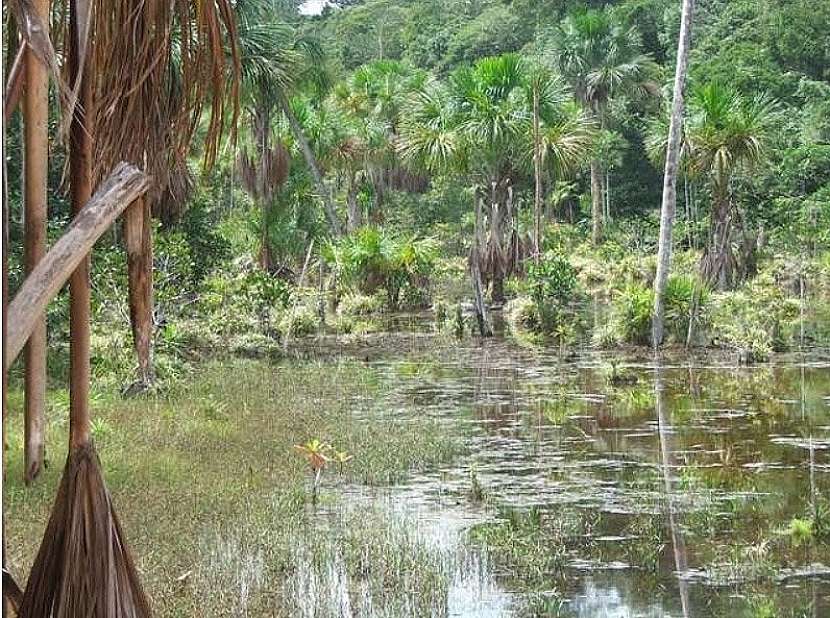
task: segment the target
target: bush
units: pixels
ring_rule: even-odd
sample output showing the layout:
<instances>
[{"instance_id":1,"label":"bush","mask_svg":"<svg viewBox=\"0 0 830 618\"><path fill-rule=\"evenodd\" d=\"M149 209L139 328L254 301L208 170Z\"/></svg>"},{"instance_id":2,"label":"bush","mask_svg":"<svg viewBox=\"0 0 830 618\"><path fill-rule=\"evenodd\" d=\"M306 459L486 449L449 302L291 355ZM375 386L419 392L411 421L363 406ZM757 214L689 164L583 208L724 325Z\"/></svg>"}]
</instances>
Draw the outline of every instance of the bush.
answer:
<instances>
[{"instance_id":1,"label":"bush","mask_svg":"<svg viewBox=\"0 0 830 618\"><path fill-rule=\"evenodd\" d=\"M733 348L738 351L744 361L749 362L767 360L773 351L784 349L792 340L799 315L799 301L795 298L788 297L776 282L771 272L764 272L734 291L713 295L711 318L711 332L713 343Z\"/></svg>"},{"instance_id":2,"label":"bush","mask_svg":"<svg viewBox=\"0 0 830 618\"><path fill-rule=\"evenodd\" d=\"M383 296L376 294L371 296L357 292L348 292L341 298L337 308L338 313L342 315L351 316L369 315L383 311L385 303Z\"/></svg>"},{"instance_id":3,"label":"bush","mask_svg":"<svg viewBox=\"0 0 830 618\"><path fill-rule=\"evenodd\" d=\"M429 305L429 289L438 256L438 245L432 238L398 237L381 228L365 227L326 248L324 257L337 274L341 283L368 295L372 295L382 289L386 289L388 306L392 309L398 309L402 298L419 307Z\"/></svg>"},{"instance_id":4,"label":"bush","mask_svg":"<svg viewBox=\"0 0 830 618\"><path fill-rule=\"evenodd\" d=\"M654 296L652 288L636 283L632 283L616 293L612 301L612 330L617 341L641 345L647 345L650 340L650 330Z\"/></svg>"},{"instance_id":5,"label":"bush","mask_svg":"<svg viewBox=\"0 0 830 618\"><path fill-rule=\"evenodd\" d=\"M293 337L307 335L315 333L319 324L319 316L315 307L310 305L302 304L284 310L278 324L278 330L283 337L289 336Z\"/></svg>"},{"instance_id":6,"label":"bush","mask_svg":"<svg viewBox=\"0 0 830 618\"><path fill-rule=\"evenodd\" d=\"M693 304L697 304L698 321L704 313L709 297L709 288L696 277L688 275L671 275L667 282L665 292L665 310L664 319L666 334L677 342L684 342L687 336L692 312Z\"/></svg>"},{"instance_id":7,"label":"bush","mask_svg":"<svg viewBox=\"0 0 830 618\"><path fill-rule=\"evenodd\" d=\"M534 304L539 328L546 333L558 333L562 330L565 320L573 316L571 304L574 299L577 285L577 275L576 270L566 257L558 253L552 252L544 254L538 263L533 263L528 267L527 284L530 296Z\"/></svg>"},{"instance_id":8,"label":"bush","mask_svg":"<svg viewBox=\"0 0 830 618\"><path fill-rule=\"evenodd\" d=\"M508 322L514 330L535 333L541 331L541 322L536 303L530 298L526 296L519 296L509 301L505 308L505 312Z\"/></svg>"}]
</instances>

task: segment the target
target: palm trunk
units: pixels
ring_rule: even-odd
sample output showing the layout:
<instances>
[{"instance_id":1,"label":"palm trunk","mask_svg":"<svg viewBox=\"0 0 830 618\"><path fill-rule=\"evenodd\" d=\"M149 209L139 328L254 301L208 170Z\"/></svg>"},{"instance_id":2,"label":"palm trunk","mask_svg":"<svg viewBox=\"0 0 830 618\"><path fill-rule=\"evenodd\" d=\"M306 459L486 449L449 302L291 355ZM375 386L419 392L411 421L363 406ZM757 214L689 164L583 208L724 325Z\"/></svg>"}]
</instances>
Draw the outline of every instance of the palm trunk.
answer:
<instances>
[{"instance_id":1,"label":"palm trunk","mask_svg":"<svg viewBox=\"0 0 830 618\"><path fill-rule=\"evenodd\" d=\"M261 218L259 263L262 270L268 273L273 272L273 263L268 236L268 228L273 191L273 187L269 184L270 150L271 114L269 105L258 105L254 111L253 118L253 129L256 140L257 155L256 168L255 193L260 204ZM260 102L266 98L263 93L260 97Z\"/></svg>"},{"instance_id":2,"label":"palm trunk","mask_svg":"<svg viewBox=\"0 0 830 618\"><path fill-rule=\"evenodd\" d=\"M541 149L539 107L539 98L538 85L535 85L533 91L533 128L534 150L534 183L535 187L534 196L534 257L537 264L539 263L541 248L542 206Z\"/></svg>"},{"instance_id":3,"label":"palm trunk","mask_svg":"<svg viewBox=\"0 0 830 618\"><path fill-rule=\"evenodd\" d=\"M24 191L25 213L25 272L30 273L46 253L48 154L48 70L29 49L26 54L26 82L24 104L25 140L25 176ZM24 481L30 484L39 474L44 462L46 377L47 367L47 333L46 318L44 314L39 316L25 351ZM48 26L49 0L36 0L33 7L41 18L44 24Z\"/></svg>"},{"instance_id":4,"label":"palm trunk","mask_svg":"<svg viewBox=\"0 0 830 618\"><path fill-rule=\"evenodd\" d=\"M362 215L357 198L357 193L358 187L353 173L350 175L347 193L347 229L350 234L362 226Z\"/></svg>"},{"instance_id":5,"label":"palm trunk","mask_svg":"<svg viewBox=\"0 0 830 618\"><path fill-rule=\"evenodd\" d=\"M735 272L735 259L732 248L732 204L726 187L716 187L713 191L713 207L712 211L709 238L701 260L701 277L709 284L721 290L726 290L732 285Z\"/></svg>"},{"instance_id":6,"label":"palm trunk","mask_svg":"<svg viewBox=\"0 0 830 618\"><path fill-rule=\"evenodd\" d=\"M260 245L259 261L261 269L265 272L269 273L273 272L274 267L269 244L267 225L269 217L269 202L261 197L261 222Z\"/></svg>"},{"instance_id":7,"label":"palm trunk","mask_svg":"<svg viewBox=\"0 0 830 618\"><path fill-rule=\"evenodd\" d=\"M69 280L70 292L70 447L75 448L87 445L90 440L89 390L90 384L90 301L89 256L87 256L73 273ZM69 166L71 202L73 215L77 215L92 195L92 147L90 118L94 117L92 110L92 97L90 80L86 76L91 68L87 65L83 69L78 96L78 103L73 116L70 132ZM70 27L70 63L73 84L78 78L79 68L82 64L78 28ZM70 7L70 24L76 24L85 16L78 16L76 2L71 2Z\"/></svg>"},{"instance_id":8,"label":"palm trunk","mask_svg":"<svg viewBox=\"0 0 830 618\"><path fill-rule=\"evenodd\" d=\"M480 269L482 230L481 232L482 218L481 198L476 198L475 203L475 225L473 245L470 258L470 271L474 295L474 303L479 332L482 337L489 337L493 334L487 313L486 305L484 301L484 294Z\"/></svg>"},{"instance_id":9,"label":"palm trunk","mask_svg":"<svg viewBox=\"0 0 830 618\"><path fill-rule=\"evenodd\" d=\"M138 384L142 389L153 382L153 370L151 357L153 326L152 312L153 308L153 264L151 219L149 202L142 197L134 201L125 212L123 222L123 231L127 257L129 293L129 304L133 341L138 363Z\"/></svg>"},{"instance_id":10,"label":"palm trunk","mask_svg":"<svg viewBox=\"0 0 830 618\"><path fill-rule=\"evenodd\" d=\"M611 213L611 173L610 169L606 169L604 180L604 224L606 225L610 224L612 220Z\"/></svg>"},{"instance_id":11,"label":"palm trunk","mask_svg":"<svg viewBox=\"0 0 830 618\"><path fill-rule=\"evenodd\" d=\"M300 148L304 158L311 172L318 193L323 203L324 209L332 234L338 236L342 234L342 229L334 208L330 194L323 180L323 173L299 122L290 107L289 102L284 92L280 91L278 97L281 109L287 119L292 132Z\"/></svg>"},{"instance_id":12,"label":"palm trunk","mask_svg":"<svg viewBox=\"0 0 830 618\"><path fill-rule=\"evenodd\" d=\"M590 163L591 187L592 209L591 218L592 216L592 243L597 246L602 240L603 195L602 186L602 176L599 162L593 159Z\"/></svg>"},{"instance_id":13,"label":"palm trunk","mask_svg":"<svg viewBox=\"0 0 830 618\"><path fill-rule=\"evenodd\" d=\"M657 270L654 283L654 303L652 321L652 344L656 348L662 344L664 333L664 301L665 289L671 264L672 242L672 232L676 203L676 188L684 105L683 91L685 86L689 54L691 43L691 31L694 7L694 0L683 0L682 13L674 87L673 100L665 165L657 264Z\"/></svg>"}]
</instances>

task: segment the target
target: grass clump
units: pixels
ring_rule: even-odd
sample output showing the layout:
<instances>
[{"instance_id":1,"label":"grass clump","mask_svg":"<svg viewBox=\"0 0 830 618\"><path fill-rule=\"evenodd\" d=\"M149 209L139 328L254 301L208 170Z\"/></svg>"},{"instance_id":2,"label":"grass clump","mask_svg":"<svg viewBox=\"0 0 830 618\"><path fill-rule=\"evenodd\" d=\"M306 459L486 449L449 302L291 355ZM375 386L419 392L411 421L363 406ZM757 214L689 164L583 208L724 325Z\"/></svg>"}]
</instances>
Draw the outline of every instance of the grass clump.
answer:
<instances>
[{"instance_id":1,"label":"grass clump","mask_svg":"<svg viewBox=\"0 0 830 618\"><path fill-rule=\"evenodd\" d=\"M484 550L489 556L500 572L512 575L520 585L533 589L547 586L551 578L561 575L571 551L585 541L587 522L576 510L562 509L555 512L541 510L535 507L528 509L505 509L495 521L482 523L472 527L469 532L469 539L472 544Z\"/></svg>"}]
</instances>

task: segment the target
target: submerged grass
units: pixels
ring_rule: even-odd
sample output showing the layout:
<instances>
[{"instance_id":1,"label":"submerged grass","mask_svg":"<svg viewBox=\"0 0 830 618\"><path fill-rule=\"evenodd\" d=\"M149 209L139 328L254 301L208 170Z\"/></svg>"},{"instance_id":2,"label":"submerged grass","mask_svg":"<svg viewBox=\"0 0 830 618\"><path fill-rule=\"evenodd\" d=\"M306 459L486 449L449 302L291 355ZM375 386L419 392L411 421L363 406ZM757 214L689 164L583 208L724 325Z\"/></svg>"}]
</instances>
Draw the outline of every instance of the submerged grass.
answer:
<instances>
[{"instance_id":1,"label":"submerged grass","mask_svg":"<svg viewBox=\"0 0 830 618\"><path fill-rule=\"evenodd\" d=\"M272 366L257 360L210 363L166 392L125 400L112 393L104 393L93 403L97 443L106 479L155 614L169 616L263 615L253 608L267 608L269 614L294 615L295 601L273 591L297 574L298 564L289 540L302 528L311 489L307 463L293 452L293 446L317 437L354 456L340 475L334 467L324 472L323 502L338 503L338 486L355 479L379 485L404 476L408 471L451 459L458 445L432 421L409 413L406 420L384 414L383 403L387 388L370 367L358 362L304 362ZM12 397L7 474L4 489L10 567L18 581L25 581L48 517L66 447L65 397L58 391L51 396L47 449L51 464L33 487L22 487L22 443L17 396ZM387 549L397 547L392 529L382 520L371 525L352 519L365 540L390 538ZM362 550L342 551L347 571L354 575ZM392 595L397 584L411 586L411 582L388 582ZM359 539L349 541L351 547L365 547Z\"/></svg>"}]
</instances>

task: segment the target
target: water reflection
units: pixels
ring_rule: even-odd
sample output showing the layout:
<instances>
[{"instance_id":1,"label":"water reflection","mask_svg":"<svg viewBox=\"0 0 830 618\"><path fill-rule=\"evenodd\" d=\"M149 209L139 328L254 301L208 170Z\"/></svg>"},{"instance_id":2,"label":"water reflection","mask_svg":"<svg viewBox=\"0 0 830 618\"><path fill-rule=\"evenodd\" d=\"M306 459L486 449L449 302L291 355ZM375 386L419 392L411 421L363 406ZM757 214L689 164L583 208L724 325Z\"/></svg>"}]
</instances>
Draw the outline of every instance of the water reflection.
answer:
<instances>
[{"instance_id":1,"label":"water reflection","mask_svg":"<svg viewBox=\"0 0 830 618\"><path fill-rule=\"evenodd\" d=\"M736 616L768 600L780 615L830 615L830 582L816 564L830 562L830 549L822 542L813 543L809 556L793 548L781 532L793 518L813 514L825 502L830 458L830 363L791 359L779 365L739 368L711 362L656 365L649 359L622 356L614 361L629 377L622 382L611 380L608 355L587 355L571 363L551 353L518 347L505 340L417 343L408 337L400 347L389 345L369 361L389 388L388 399L373 403L403 418L413 414L430 416L465 443L468 453L448 467L414 473L408 483L371 492L394 497L394 502L429 511L439 527L446 522L461 522L460 540L469 526L499 517L501 508L540 509L550 518L559 513L579 514L592 522L585 543L573 549L562 579L549 585L567 601L563 616ZM484 505L471 504L467 498L472 468L491 501ZM515 579L502 579L494 596L507 599L525 594ZM459 616L482 615L461 610Z\"/></svg>"},{"instance_id":2,"label":"water reflection","mask_svg":"<svg viewBox=\"0 0 830 618\"><path fill-rule=\"evenodd\" d=\"M673 455L672 432L670 413L667 409L663 369L659 362L654 372L655 409L658 426L658 433L661 456L661 468L665 490L667 506L666 510L669 529L671 534L673 554L682 610L684 618L691 618L688 584L686 577L688 566L688 559L685 541L678 521L682 515L682 511L675 498L675 488L676 478L672 471L678 468Z\"/></svg>"}]
</instances>

